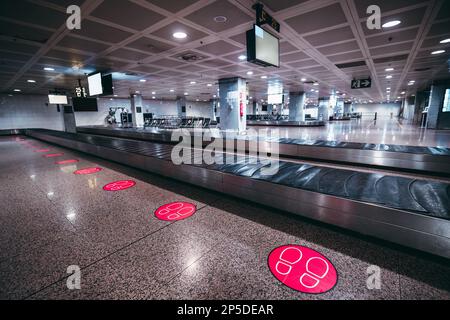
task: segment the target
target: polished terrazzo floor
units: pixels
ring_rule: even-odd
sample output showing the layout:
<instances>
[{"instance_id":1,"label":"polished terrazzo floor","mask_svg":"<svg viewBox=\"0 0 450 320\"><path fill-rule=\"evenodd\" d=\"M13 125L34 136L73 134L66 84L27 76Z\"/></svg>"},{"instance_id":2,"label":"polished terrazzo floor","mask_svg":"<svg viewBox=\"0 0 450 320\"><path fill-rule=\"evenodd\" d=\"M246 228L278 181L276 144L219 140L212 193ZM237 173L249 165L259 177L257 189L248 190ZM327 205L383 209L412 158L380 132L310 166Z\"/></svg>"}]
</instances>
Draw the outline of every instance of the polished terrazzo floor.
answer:
<instances>
[{"instance_id":1,"label":"polished terrazzo floor","mask_svg":"<svg viewBox=\"0 0 450 320\"><path fill-rule=\"evenodd\" d=\"M376 121L371 118L364 117L359 120L328 122L326 127L295 128L291 127L262 127L256 126L248 128L256 130L261 134L273 134L274 130L278 130L278 135L283 138L291 138L313 140L344 141L383 144L408 145L413 146L450 147L450 130L441 130L423 129L407 120L398 120L397 118L381 117Z\"/></svg>"},{"instance_id":2,"label":"polished terrazzo floor","mask_svg":"<svg viewBox=\"0 0 450 320\"><path fill-rule=\"evenodd\" d=\"M28 140L40 147L50 147L50 153L63 152L63 157L47 158L9 137L0 137L0 299L345 299L450 299L450 265L445 261L369 239L338 229L171 180L37 141ZM326 294L308 295L292 290L278 282L267 267L267 258L272 249L290 243L306 246L321 252L333 263L338 273L338 284ZM167 222L155 219L153 213L159 206L174 201L187 201L195 204L199 210L195 215L183 221ZM81 290L68 290L66 285L67 269L71 264L81 267ZM367 268L373 264L381 268L381 290L367 289ZM137 182L135 187L119 192L105 192L102 188L106 183L129 178ZM99 166L104 170L92 175L79 176L72 174L76 169ZM79 163L68 165L56 165L55 160L80 159Z\"/></svg>"}]
</instances>

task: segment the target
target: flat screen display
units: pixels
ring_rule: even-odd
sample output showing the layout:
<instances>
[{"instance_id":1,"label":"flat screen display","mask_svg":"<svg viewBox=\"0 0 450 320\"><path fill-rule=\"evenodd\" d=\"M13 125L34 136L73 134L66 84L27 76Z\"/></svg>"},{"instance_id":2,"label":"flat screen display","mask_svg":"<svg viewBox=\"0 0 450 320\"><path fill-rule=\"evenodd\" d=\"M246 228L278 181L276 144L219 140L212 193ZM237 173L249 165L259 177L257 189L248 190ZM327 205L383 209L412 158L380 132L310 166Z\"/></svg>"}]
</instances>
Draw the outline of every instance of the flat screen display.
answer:
<instances>
[{"instance_id":1,"label":"flat screen display","mask_svg":"<svg viewBox=\"0 0 450 320\"><path fill-rule=\"evenodd\" d=\"M81 98L75 97L77 98L72 98L72 100L74 112L97 112L98 110L97 99L95 98Z\"/></svg>"},{"instance_id":2,"label":"flat screen display","mask_svg":"<svg viewBox=\"0 0 450 320\"><path fill-rule=\"evenodd\" d=\"M102 77L101 73L97 73L88 77L88 81L89 93L90 96L94 96L101 95L103 94Z\"/></svg>"},{"instance_id":3,"label":"flat screen display","mask_svg":"<svg viewBox=\"0 0 450 320\"><path fill-rule=\"evenodd\" d=\"M56 104L67 105L68 103L68 99L66 95L55 95L52 94L48 95L49 100L49 104Z\"/></svg>"},{"instance_id":4,"label":"flat screen display","mask_svg":"<svg viewBox=\"0 0 450 320\"><path fill-rule=\"evenodd\" d=\"M283 102L283 94L270 94L269 96L268 94L268 99L267 103L270 104L282 104Z\"/></svg>"},{"instance_id":5,"label":"flat screen display","mask_svg":"<svg viewBox=\"0 0 450 320\"><path fill-rule=\"evenodd\" d=\"M253 29L247 32L247 60L250 62L265 66L271 66L280 67L280 62L279 39L270 33L255 24Z\"/></svg>"}]
</instances>

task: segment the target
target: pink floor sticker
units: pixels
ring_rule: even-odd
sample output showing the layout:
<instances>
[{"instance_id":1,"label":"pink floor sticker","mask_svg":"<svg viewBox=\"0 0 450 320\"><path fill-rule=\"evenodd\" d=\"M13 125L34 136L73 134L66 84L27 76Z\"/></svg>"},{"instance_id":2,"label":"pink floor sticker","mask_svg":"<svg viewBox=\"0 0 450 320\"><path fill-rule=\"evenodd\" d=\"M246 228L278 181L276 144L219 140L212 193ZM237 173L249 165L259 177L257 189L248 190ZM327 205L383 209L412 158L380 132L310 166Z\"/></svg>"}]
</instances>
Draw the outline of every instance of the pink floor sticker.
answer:
<instances>
[{"instance_id":1,"label":"pink floor sticker","mask_svg":"<svg viewBox=\"0 0 450 320\"><path fill-rule=\"evenodd\" d=\"M51 154L43 155L43 157L47 158L51 158L63 156L65 154L63 153L54 153L56 154Z\"/></svg>"},{"instance_id":2,"label":"pink floor sticker","mask_svg":"<svg viewBox=\"0 0 450 320\"><path fill-rule=\"evenodd\" d=\"M176 221L185 219L191 217L195 213L197 209L195 205L187 202L175 202L167 204L160 207L155 211L155 215L158 219L166 221Z\"/></svg>"},{"instance_id":3,"label":"pink floor sticker","mask_svg":"<svg viewBox=\"0 0 450 320\"><path fill-rule=\"evenodd\" d=\"M97 167L93 167L91 168L86 168L78 170L75 171L74 174L79 175L84 175L93 174L102 171L102 168Z\"/></svg>"},{"instance_id":4,"label":"pink floor sticker","mask_svg":"<svg viewBox=\"0 0 450 320\"><path fill-rule=\"evenodd\" d=\"M309 248L297 245L286 245L274 249L270 254L268 260L268 266L273 275L281 282L292 289L305 293L312 294L317 294L324 293L332 289L337 282L337 273L335 268L331 262L324 256L318 252Z\"/></svg>"},{"instance_id":5,"label":"pink floor sticker","mask_svg":"<svg viewBox=\"0 0 450 320\"><path fill-rule=\"evenodd\" d=\"M113 182L108 184L103 187L103 190L108 191L119 191L127 189L132 187L135 186L136 182L132 180L121 180L123 181L119 181Z\"/></svg>"},{"instance_id":6,"label":"pink floor sticker","mask_svg":"<svg viewBox=\"0 0 450 320\"><path fill-rule=\"evenodd\" d=\"M77 163L80 161L76 159L70 159L68 160L64 160L55 162L55 164L59 165L63 165Z\"/></svg>"},{"instance_id":7,"label":"pink floor sticker","mask_svg":"<svg viewBox=\"0 0 450 320\"><path fill-rule=\"evenodd\" d=\"M49 149L38 149L33 152L41 153L48 152L51 150Z\"/></svg>"}]
</instances>

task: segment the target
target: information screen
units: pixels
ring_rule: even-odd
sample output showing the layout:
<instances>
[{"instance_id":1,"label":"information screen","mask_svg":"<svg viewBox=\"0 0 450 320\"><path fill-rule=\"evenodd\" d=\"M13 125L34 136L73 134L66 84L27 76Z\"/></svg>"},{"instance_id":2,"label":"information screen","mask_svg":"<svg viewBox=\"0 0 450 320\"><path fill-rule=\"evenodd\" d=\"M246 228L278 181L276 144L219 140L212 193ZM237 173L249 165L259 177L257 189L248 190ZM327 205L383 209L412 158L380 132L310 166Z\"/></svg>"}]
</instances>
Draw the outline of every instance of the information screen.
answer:
<instances>
[{"instance_id":1,"label":"information screen","mask_svg":"<svg viewBox=\"0 0 450 320\"><path fill-rule=\"evenodd\" d=\"M261 28L255 25L256 53L256 59L278 67L279 67L279 40L275 37Z\"/></svg>"},{"instance_id":2,"label":"information screen","mask_svg":"<svg viewBox=\"0 0 450 320\"><path fill-rule=\"evenodd\" d=\"M49 104L56 104L67 105L68 103L68 99L66 95L55 95L52 94L48 95L49 100Z\"/></svg>"},{"instance_id":3,"label":"information screen","mask_svg":"<svg viewBox=\"0 0 450 320\"><path fill-rule=\"evenodd\" d=\"M92 96L102 95L103 94L102 77L101 73L97 73L88 77L89 95Z\"/></svg>"}]
</instances>

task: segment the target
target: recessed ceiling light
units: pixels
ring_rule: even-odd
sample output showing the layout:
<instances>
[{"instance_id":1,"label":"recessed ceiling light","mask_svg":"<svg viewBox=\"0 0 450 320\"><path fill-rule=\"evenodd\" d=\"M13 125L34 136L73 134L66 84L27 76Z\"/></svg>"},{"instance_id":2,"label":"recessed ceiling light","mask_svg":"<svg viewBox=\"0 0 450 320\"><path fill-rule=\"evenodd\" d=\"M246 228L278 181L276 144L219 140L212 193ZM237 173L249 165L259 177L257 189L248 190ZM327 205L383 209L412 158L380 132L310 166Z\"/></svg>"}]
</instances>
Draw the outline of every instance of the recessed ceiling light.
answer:
<instances>
[{"instance_id":1,"label":"recessed ceiling light","mask_svg":"<svg viewBox=\"0 0 450 320\"><path fill-rule=\"evenodd\" d=\"M141 79L140 82L146 82L146 80L145 79Z\"/></svg>"},{"instance_id":2,"label":"recessed ceiling light","mask_svg":"<svg viewBox=\"0 0 450 320\"><path fill-rule=\"evenodd\" d=\"M445 53L445 50L439 50L431 52L432 55L437 55L438 54Z\"/></svg>"},{"instance_id":3,"label":"recessed ceiling light","mask_svg":"<svg viewBox=\"0 0 450 320\"><path fill-rule=\"evenodd\" d=\"M320 84L316 82L312 85L317 86Z\"/></svg>"},{"instance_id":4,"label":"recessed ceiling light","mask_svg":"<svg viewBox=\"0 0 450 320\"><path fill-rule=\"evenodd\" d=\"M156 99L155 95L154 97L153 95L152 99Z\"/></svg>"},{"instance_id":5,"label":"recessed ceiling light","mask_svg":"<svg viewBox=\"0 0 450 320\"><path fill-rule=\"evenodd\" d=\"M155 92L150 93L153 95L154 95L157 93Z\"/></svg>"},{"instance_id":6,"label":"recessed ceiling light","mask_svg":"<svg viewBox=\"0 0 450 320\"><path fill-rule=\"evenodd\" d=\"M248 75L253 75L253 72L252 71L248 71L247 74Z\"/></svg>"},{"instance_id":7,"label":"recessed ceiling light","mask_svg":"<svg viewBox=\"0 0 450 320\"><path fill-rule=\"evenodd\" d=\"M392 71L395 69L393 68L386 68L385 71L387 72Z\"/></svg>"},{"instance_id":8,"label":"recessed ceiling light","mask_svg":"<svg viewBox=\"0 0 450 320\"><path fill-rule=\"evenodd\" d=\"M15 89L12 91L17 92L21 92L21 90L19 89Z\"/></svg>"},{"instance_id":9,"label":"recessed ceiling light","mask_svg":"<svg viewBox=\"0 0 450 320\"><path fill-rule=\"evenodd\" d=\"M55 71L55 69L54 68L46 67L43 69L46 71Z\"/></svg>"},{"instance_id":10,"label":"recessed ceiling light","mask_svg":"<svg viewBox=\"0 0 450 320\"><path fill-rule=\"evenodd\" d=\"M173 37L177 39L185 39L187 36L187 34L183 32L175 32L174 34L173 32Z\"/></svg>"},{"instance_id":11,"label":"recessed ceiling light","mask_svg":"<svg viewBox=\"0 0 450 320\"><path fill-rule=\"evenodd\" d=\"M402 95L405 94L405 91L402 91L401 93Z\"/></svg>"},{"instance_id":12,"label":"recessed ceiling light","mask_svg":"<svg viewBox=\"0 0 450 320\"><path fill-rule=\"evenodd\" d=\"M314 92L316 90L312 89L311 88L311 92Z\"/></svg>"},{"instance_id":13,"label":"recessed ceiling light","mask_svg":"<svg viewBox=\"0 0 450 320\"><path fill-rule=\"evenodd\" d=\"M36 83L36 81L34 80L27 80L28 83Z\"/></svg>"},{"instance_id":14,"label":"recessed ceiling light","mask_svg":"<svg viewBox=\"0 0 450 320\"><path fill-rule=\"evenodd\" d=\"M450 43L450 38L448 38L446 39L440 41L441 44Z\"/></svg>"},{"instance_id":15,"label":"recessed ceiling light","mask_svg":"<svg viewBox=\"0 0 450 320\"><path fill-rule=\"evenodd\" d=\"M212 87L212 84L207 84L207 87Z\"/></svg>"},{"instance_id":16,"label":"recessed ceiling light","mask_svg":"<svg viewBox=\"0 0 450 320\"><path fill-rule=\"evenodd\" d=\"M263 75L262 77L261 75L261 79L267 79L267 76Z\"/></svg>"},{"instance_id":17,"label":"recessed ceiling light","mask_svg":"<svg viewBox=\"0 0 450 320\"><path fill-rule=\"evenodd\" d=\"M386 75L386 79L391 79L392 77L392 75L388 75L387 77Z\"/></svg>"},{"instance_id":18,"label":"recessed ceiling light","mask_svg":"<svg viewBox=\"0 0 450 320\"><path fill-rule=\"evenodd\" d=\"M212 96L215 98L218 96L214 95Z\"/></svg>"},{"instance_id":19,"label":"recessed ceiling light","mask_svg":"<svg viewBox=\"0 0 450 320\"><path fill-rule=\"evenodd\" d=\"M114 97L118 97L117 93L116 95L115 93Z\"/></svg>"},{"instance_id":20,"label":"recessed ceiling light","mask_svg":"<svg viewBox=\"0 0 450 320\"><path fill-rule=\"evenodd\" d=\"M246 60L247 58L247 56L245 55L241 55L237 58L242 61L242 60Z\"/></svg>"},{"instance_id":21,"label":"recessed ceiling light","mask_svg":"<svg viewBox=\"0 0 450 320\"><path fill-rule=\"evenodd\" d=\"M185 96L189 95L186 91L184 94Z\"/></svg>"},{"instance_id":22,"label":"recessed ceiling light","mask_svg":"<svg viewBox=\"0 0 450 320\"><path fill-rule=\"evenodd\" d=\"M191 85L195 85L197 83L195 81L191 81L190 83Z\"/></svg>"},{"instance_id":23,"label":"recessed ceiling light","mask_svg":"<svg viewBox=\"0 0 450 320\"><path fill-rule=\"evenodd\" d=\"M383 28L390 28L398 25L402 22L399 20L395 20L387 22L382 25Z\"/></svg>"},{"instance_id":24,"label":"recessed ceiling light","mask_svg":"<svg viewBox=\"0 0 450 320\"><path fill-rule=\"evenodd\" d=\"M307 79L305 78L301 78L302 83L303 82L307 81Z\"/></svg>"},{"instance_id":25,"label":"recessed ceiling light","mask_svg":"<svg viewBox=\"0 0 450 320\"><path fill-rule=\"evenodd\" d=\"M170 92L174 92L174 89L170 89Z\"/></svg>"},{"instance_id":26,"label":"recessed ceiling light","mask_svg":"<svg viewBox=\"0 0 450 320\"><path fill-rule=\"evenodd\" d=\"M225 23L227 21L227 17L223 16L217 16L212 19L217 23Z\"/></svg>"}]
</instances>

